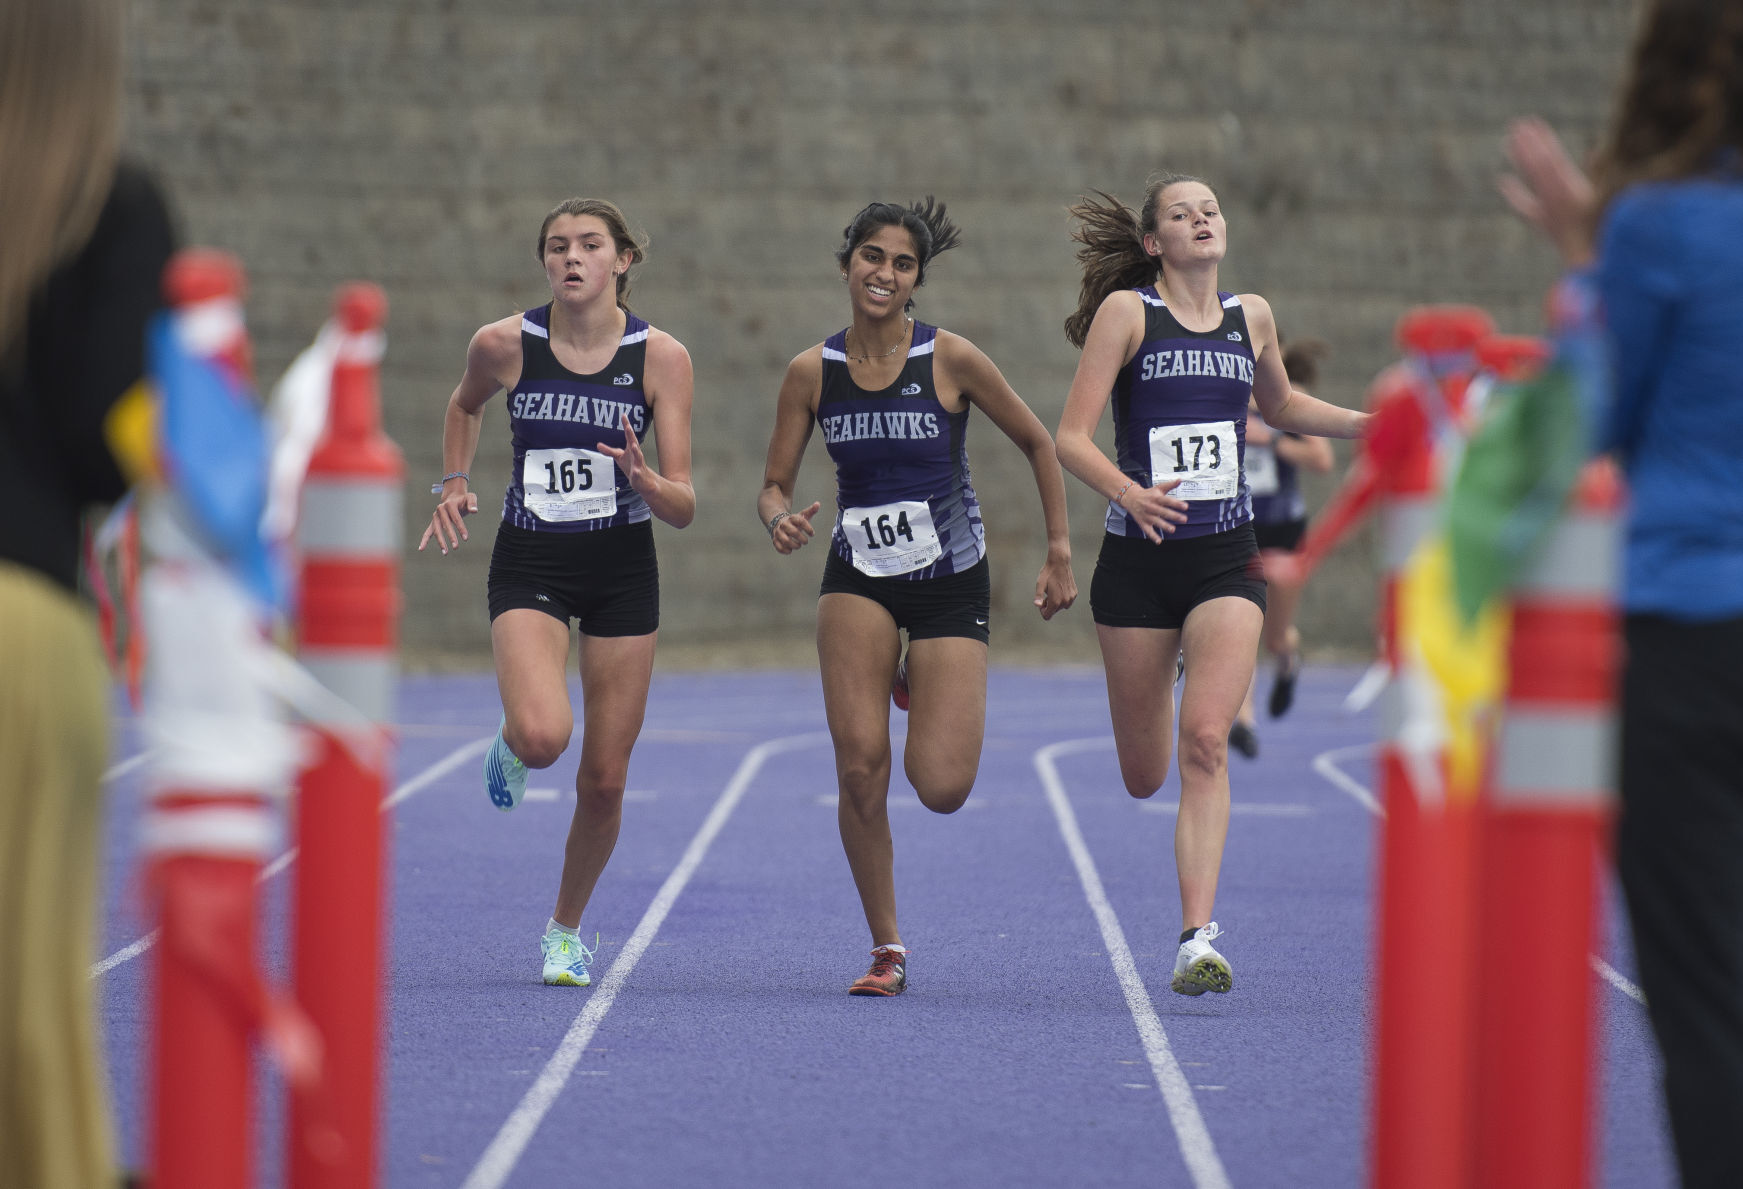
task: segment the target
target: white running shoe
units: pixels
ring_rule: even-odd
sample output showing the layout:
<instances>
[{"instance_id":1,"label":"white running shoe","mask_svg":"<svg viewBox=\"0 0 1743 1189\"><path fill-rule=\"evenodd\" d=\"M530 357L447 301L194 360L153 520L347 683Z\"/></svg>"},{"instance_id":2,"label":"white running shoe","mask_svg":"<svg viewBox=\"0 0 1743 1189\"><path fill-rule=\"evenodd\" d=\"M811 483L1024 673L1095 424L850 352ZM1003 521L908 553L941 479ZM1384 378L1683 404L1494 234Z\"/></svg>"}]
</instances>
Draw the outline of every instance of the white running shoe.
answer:
<instances>
[{"instance_id":1,"label":"white running shoe","mask_svg":"<svg viewBox=\"0 0 1743 1189\"><path fill-rule=\"evenodd\" d=\"M543 957L543 981L546 985L589 986L592 980L588 969L597 949L590 949L582 943L577 935L553 928L547 931L540 940Z\"/></svg>"},{"instance_id":2,"label":"white running shoe","mask_svg":"<svg viewBox=\"0 0 1743 1189\"><path fill-rule=\"evenodd\" d=\"M1225 993L1232 989L1232 971L1227 961L1210 943L1221 934L1220 927L1214 921L1196 930L1192 937L1179 946L1170 989L1177 993L1195 996L1208 991Z\"/></svg>"}]
</instances>

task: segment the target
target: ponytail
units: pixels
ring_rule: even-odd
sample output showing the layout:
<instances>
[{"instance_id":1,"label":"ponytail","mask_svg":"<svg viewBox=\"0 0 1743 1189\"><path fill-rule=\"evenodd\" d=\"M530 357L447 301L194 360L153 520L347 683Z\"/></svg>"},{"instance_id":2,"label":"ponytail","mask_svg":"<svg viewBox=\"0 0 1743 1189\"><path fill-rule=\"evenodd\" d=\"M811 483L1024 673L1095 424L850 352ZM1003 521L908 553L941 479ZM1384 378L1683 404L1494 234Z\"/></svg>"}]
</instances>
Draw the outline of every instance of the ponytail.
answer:
<instances>
[{"instance_id":1,"label":"ponytail","mask_svg":"<svg viewBox=\"0 0 1743 1189\"><path fill-rule=\"evenodd\" d=\"M1067 210L1079 224L1070 235L1078 245L1075 255L1083 270L1077 309L1064 323L1065 336L1075 347L1082 348L1097 310L1111 293L1143 284L1155 277L1161 263L1145 250L1139 215L1110 195L1098 190L1099 200L1085 198Z\"/></svg>"}]
</instances>

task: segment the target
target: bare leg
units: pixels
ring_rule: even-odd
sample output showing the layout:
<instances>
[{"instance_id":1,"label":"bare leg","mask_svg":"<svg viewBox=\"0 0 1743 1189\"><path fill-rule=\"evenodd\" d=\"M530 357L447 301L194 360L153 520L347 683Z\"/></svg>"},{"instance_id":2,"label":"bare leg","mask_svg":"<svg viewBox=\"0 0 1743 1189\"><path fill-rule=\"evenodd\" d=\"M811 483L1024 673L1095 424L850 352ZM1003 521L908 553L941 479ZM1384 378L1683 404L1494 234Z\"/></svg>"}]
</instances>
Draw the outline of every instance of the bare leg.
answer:
<instances>
[{"instance_id":1,"label":"bare leg","mask_svg":"<svg viewBox=\"0 0 1743 1189\"><path fill-rule=\"evenodd\" d=\"M565 856L553 918L563 926L578 927L583 911L613 851L619 831L630 756L642 726L651 678L657 633L628 637L582 637L580 657L584 723L581 757L576 778L577 801L565 847Z\"/></svg>"},{"instance_id":2,"label":"bare leg","mask_svg":"<svg viewBox=\"0 0 1743 1189\"><path fill-rule=\"evenodd\" d=\"M1263 621L1259 607L1243 597L1223 597L1201 604L1189 613L1182 634L1187 663L1181 707L1179 764L1182 790L1174 847L1181 894L1183 930L1201 927L1211 920L1228 826L1230 799L1227 736L1252 678L1257 644Z\"/></svg>"},{"instance_id":3,"label":"bare leg","mask_svg":"<svg viewBox=\"0 0 1743 1189\"><path fill-rule=\"evenodd\" d=\"M837 823L874 946L900 944L893 878L893 847L888 820L887 797L891 766L889 734L890 689L900 654L900 634L887 610L871 600L845 593L828 593L819 599L817 642L828 723L834 746L839 792Z\"/></svg>"},{"instance_id":4,"label":"bare leg","mask_svg":"<svg viewBox=\"0 0 1743 1189\"><path fill-rule=\"evenodd\" d=\"M905 772L923 804L935 813L953 813L966 802L976 778L985 731L987 644L963 636L911 640L908 652L910 711L904 761Z\"/></svg>"},{"instance_id":5,"label":"bare leg","mask_svg":"<svg viewBox=\"0 0 1743 1189\"><path fill-rule=\"evenodd\" d=\"M1115 627L1096 625L1106 673L1111 721L1122 775L1127 792L1134 798L1148 798L1165 782L1172 756L1174 727L1173 676L1181 638L1180 630Z\"/></svg>"},{"instance_id":6,"label":"bare leg","mask_svg":"<svg viewBox=\"0 0 1743 1189\"><path fill-rule=\"evenodd\" d=\"M1280 551L1267 550L1262 553L1262 559L1272 563L1265 567L1267 586L1267 601L1262 638L1265 647L1277 661L1281 662L1299 649L1300 635L1294 621L1302 590L1302 584L1288 567L1273 564Z\"/></svg>"},{"instance_id":7,"label":"bare leg","mask_svg":"<svg viewBox=\"0 0 1743 1189\"><path fill-rule=\"evenodd\" d=\"M566 623L540 611L514 608L498 616L491 624L493 654L505 719L504 738L510 750L530 769L543 769L555 763L567 746L573 730L573 719L566 681L569 629Z\"/></svg>"}]
</instances>

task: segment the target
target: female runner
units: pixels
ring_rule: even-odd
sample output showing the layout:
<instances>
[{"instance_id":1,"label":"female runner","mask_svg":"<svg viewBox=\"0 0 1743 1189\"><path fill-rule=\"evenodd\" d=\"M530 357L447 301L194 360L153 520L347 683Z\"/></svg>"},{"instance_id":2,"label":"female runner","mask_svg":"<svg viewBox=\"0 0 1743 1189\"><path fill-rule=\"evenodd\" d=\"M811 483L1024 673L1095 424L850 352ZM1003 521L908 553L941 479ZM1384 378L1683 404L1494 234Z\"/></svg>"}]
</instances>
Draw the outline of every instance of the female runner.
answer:
<instances>
[{"instance_id":1,"label":"female runner","mask_svg":"<svg viewBox=\"0 0 1743 1189\"><path fill-rule=\"evenodd\" d=\"M1165 781L1173 745L1173 672L1182 651L1186 662L1179 723L1181 790L1175 847L1183 926L1171 986L1183 995L1231 989L1232 969L1211 943L1221 934L1212 912L1229 816L1228 734L1253 673L1266 602L1242 461L1249 396L1271 426L1288 432L1348 438L1362 434L1366 416L1292 391L1281 361L1271 309L1259 295L1219 292L1216 275L1227 246L1220 203L1206 182L1179 174L1153 177L1138 215L1106 194L1072 208L1084 271L1078 309L1066 323L1067 338L1083 350L1056 437L1063 465L1109 501L1106 530L1090 591L1106 673L1113 730L1124 783L1132 797L1149 798ZM1108 459L1092 438L1111 396L1118 460Z\"/></svg>"},{"instance_id":2,"label":"female runner","mask_svg":"<svg viewBox=\"0 0 1743 1189\"><path fill-rule=\"evenodd\" d=\"M468 538L463 518L478 509L467 475L479 440L484 405L499 390L506 391L515 458L488 574L488 606L503 722L484 762L486 791L497 808L511 810L525 793L526 769L551 767L568 747L575 722L565 679L571 618L579 622L584 724L574 810L555 905L541 941L545 984L587 986L593 951L579 941L580 918L617 839L630 754L643 722L659 619L658 578L651 515L681 529L693 519L696 501L690 479L691 362L681 343L633 314L626 305L631 267L646 255L617 207L603 200L569 199L545 217L536 248L552 293L550 304L482 326L470 343L464 375L449 401L444 425L441 497L418 549L434 538L444 554ZM663 474L649 466L640 442L652 424Z\"/></svg>"},{"instance_id":3,"label":"female runner","mask_svg":"<svg viewBox=\"0 0 1743 1189\"><path fill-rule=\"evenodd\" d=\"M898 931L887 799L890 770L889 708L892 691L911 705L904 760L906 774L927 809L948 814L964 805L975 779L984 731L990 588L980 512L969 475L964 443L970 406L976 406L1028 456L1040 493L1049 546L1033 596L1044 620L1075 601L1063 478L1044 427L986 356L965 338L907 317L929 261L958 242L943 205L929 199L911 206L874 202L855 216L836 255L851 306L851 325L793 359L782 383L758 509L777 552L789 555L810 540L820 503L795 511L791 503L800 462L814 425L820 425L837 471L837 503L818 607L818 651L839 783L838 827L873 941L873 964L848 993L888 997L906 989L906 950ZM902 658L901 631L908 632L908 654Z\"/></svg>"}]
</instances>

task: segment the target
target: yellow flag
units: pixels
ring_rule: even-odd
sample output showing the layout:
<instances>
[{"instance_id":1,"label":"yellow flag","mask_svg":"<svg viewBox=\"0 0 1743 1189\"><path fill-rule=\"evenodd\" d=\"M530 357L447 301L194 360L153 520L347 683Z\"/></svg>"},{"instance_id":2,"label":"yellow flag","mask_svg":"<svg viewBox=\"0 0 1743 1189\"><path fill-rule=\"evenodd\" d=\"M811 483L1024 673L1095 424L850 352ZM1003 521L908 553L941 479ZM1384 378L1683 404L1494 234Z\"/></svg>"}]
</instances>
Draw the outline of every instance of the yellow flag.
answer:
<instances>
[{"instance_id":1,"label":"yellow flag","mask_svg":"<svg viewBox=\"0 0 1743 1189\"><path fill-rule=\"evenodd\" d=\"M1511 613L1505 600L1491 600L1477 619L1467 627L1457 606L1447 539L1438 531L1418 548L1407 566L1400 585L1397 628L1401 657L1408 674L1429 687L1437 696L1416 701L1419 713L1433 715L1440 721L1420 724L1415 736L1437 738L1445 744L1449 798L1474 799L1479 792L1487 747L1505 688Z\"/></svg>"}]
</instances>

